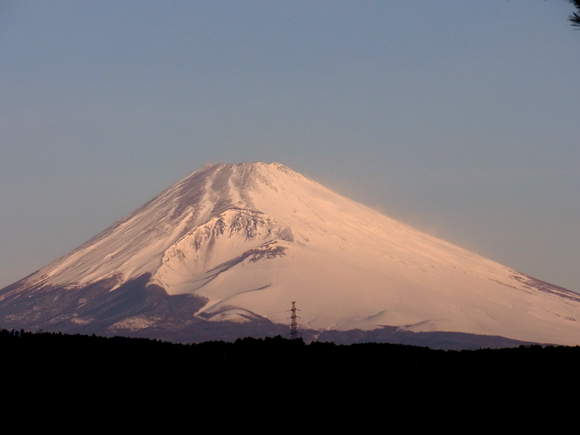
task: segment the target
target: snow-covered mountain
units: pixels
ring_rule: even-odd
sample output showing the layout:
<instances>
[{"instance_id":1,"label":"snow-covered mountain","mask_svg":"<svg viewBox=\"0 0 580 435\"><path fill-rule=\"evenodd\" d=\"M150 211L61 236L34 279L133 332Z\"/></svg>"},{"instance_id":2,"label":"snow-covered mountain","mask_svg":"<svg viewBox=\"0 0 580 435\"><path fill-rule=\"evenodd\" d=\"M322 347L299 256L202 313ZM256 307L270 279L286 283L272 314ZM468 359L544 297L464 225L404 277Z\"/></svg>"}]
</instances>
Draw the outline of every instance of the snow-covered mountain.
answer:
<instances>
[{"instance_id":1,"label":"snow-covered mountain","mask_svg":"<svg viewBox=\"0 0 580 435\"><path fill-rule=\"evenodd\" d=\"M260 335L286 333L291 301L298 301L300 329L311 337L346 337L343 342L382 335L413 337L418 332L462 333L504 337L521 341L575 345L580 342L580 295L533 278L417 230L336 193L278 163L208 164L174 185L75 250L20 281L0 291L0 327L144 336L181 341L216 339L247 334Z\"/></svg>"}]
</instances>

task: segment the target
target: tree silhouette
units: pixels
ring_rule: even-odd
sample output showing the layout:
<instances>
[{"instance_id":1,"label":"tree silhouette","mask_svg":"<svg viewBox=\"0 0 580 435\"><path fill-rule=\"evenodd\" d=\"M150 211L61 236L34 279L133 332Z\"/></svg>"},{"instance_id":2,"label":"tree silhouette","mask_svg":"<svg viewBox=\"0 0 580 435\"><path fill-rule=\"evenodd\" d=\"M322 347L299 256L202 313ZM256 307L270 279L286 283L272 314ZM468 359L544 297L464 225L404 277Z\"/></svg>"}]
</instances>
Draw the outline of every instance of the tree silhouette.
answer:
<instances>
[{"instance_id":1,"label":"tree silhouette","mask_svg":"<svg viewBox=\"0 0 580 435\"><path fill-rule=\"evenodd\" d=\"M580 0L569 0L570 3L574 4L577 10L577 12L575 12L569 15L569 19L571 22L573 27L574 26L580 28Z\"/></svg>"}]
</instances>

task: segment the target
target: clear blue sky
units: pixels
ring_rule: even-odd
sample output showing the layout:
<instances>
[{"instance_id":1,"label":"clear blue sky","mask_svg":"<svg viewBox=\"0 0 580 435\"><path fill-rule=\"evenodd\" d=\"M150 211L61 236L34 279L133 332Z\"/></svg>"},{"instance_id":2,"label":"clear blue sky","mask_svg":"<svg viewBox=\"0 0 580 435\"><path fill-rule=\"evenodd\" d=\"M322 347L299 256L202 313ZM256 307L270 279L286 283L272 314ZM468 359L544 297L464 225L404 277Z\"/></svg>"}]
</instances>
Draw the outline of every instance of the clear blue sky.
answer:
<instances>
[{"instance_id":1,"label":"clear blue sky","mask_svg":"<svg viewBox=\"0 0 580 435\"><path fill-rule=\"evenodd\" d=\"M0 11L0 287L20 279L81 244L182 177L208 162L278 161L350 197L430 233L540 279L580 292L580 147L578 129L580 114L580 31L573 30L566 18L575 9L564 0L507 0L255 1L3 1Z\"/></svg>"}]
</instances>

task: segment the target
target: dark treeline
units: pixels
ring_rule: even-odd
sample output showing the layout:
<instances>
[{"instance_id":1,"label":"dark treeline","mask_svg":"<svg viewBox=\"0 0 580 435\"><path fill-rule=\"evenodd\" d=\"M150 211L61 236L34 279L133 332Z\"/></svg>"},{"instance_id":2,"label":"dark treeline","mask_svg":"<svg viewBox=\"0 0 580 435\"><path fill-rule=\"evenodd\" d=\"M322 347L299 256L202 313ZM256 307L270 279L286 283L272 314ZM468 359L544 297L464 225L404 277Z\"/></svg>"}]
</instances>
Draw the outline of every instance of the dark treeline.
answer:
<instances>
[{"instance_id":1,"label":"dark treeline","mask_svg":"<svg viewBox=\"0 0 580 435\"><path fill-rule=\"evenodd\" d=\"M255 411L260 408L291 409L299 402L304 409L325 409L337 417L349 409L384 411L405 410L410 405L432 412L449 408L479 410L484 405L494 412L500 408L509 413L513 403L525 401L532 405L560 406L562 398L578 388L577 371L580 361L580 347L522 346L516 348L455 351L432 350L426 347L370 343L339 345L333 343L293 341L279 337L260 339L251 338L239 339L234 342L213 341L195 344L177 344L149 339L71 335L56 333L0 330L0 367L4 376L3 396L15 404L31 402L53 410L63 407L82 410L90 404L97 408L113 402L121 410L127 401L146 409L174 413L176 408L185 414L193 408Z\"/></svg>"},{"instance_id":2,"label":"dark treeline","mask_svg":"<svg viewBox=\"0 0 580 435\"><path fill-rule=\"evenodd\" d=\"M546 408L560 409L568 394L577 390L576 368L580 362L580 347L524 346L507 349L487 349L472 351L446 351L408 345L365 343L348 345L285 339L279 336L265 339L245 338L233 342L213 341L195 344L177 344L148 339L73 335L57 333L0 330L0 366L4 375L3 400L15 409L33 409L65 424L70 415L89 416L90 425L111 422L111 418L121 418L132 427L137 424L143 427L184 419L203 421L217 413L221 417L213 424L232 424L270 413L281 417L294 411L317 416L319 421L332 421L340 427L345 417L361 421L387 417L414 426L444 419L469 418L495 422L499 414L519 420L522 404L526 403L524 417L532 420L536 412L546 415Z\"/></svg>"},{"instance_id":3,"label":"dark treeline","mask_svg":"<svg viewBox=\"0 0 580 435\"><path fill-rule=\"evenodd\" d=\"M1 363L6 372L46 381L55 378L83 379L87 382L97 382L101 379L118 379L124 382L141 382L145 378L162 377L168 382L191 380L207 383L230 381L245 383L268 379L315 379L319 382L371 382L376 385L386 382L390 384L441 384L461 386L465 381L490 382L505 380L511 383L528 383L530 379L539 380L549 375L551 380L563 372L575 373L580 361L580 347L550 346L521 346L516 348L455 351L434 350L424 347L389 344L366 343L347 345L319 342L304 343L301 339L293 341L279 337L260 339L251 338L239 339L234 342L213 341L196 344L177 344L148 339L73 335L57 333L0 330Z\"/></svg>"}]
</instances>

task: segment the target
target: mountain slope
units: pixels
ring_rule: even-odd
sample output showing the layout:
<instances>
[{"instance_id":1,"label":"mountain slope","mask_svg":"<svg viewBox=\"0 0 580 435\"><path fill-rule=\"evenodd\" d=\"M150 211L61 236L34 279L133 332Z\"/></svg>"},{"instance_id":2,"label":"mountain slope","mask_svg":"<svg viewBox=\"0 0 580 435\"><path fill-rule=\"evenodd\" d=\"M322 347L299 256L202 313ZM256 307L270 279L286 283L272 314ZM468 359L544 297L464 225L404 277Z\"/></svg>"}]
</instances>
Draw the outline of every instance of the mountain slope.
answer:
<instances>
[{"instance_id":1,"label":"mountain slope","mask_svg":"<svg viewBox=\"0 0 580 435\"><path fill-rule=\"evenodd\" d=\"M532 278L408 226L335 193L280 164L244 163L204 166L67 255L17 283L0 291L0 323L48 328L82 325L84 331L98 330L117 333L141 331L144 335L161 331L171 339L194 339L200 334L183 332L188 328L234 327L242 330L262 324L275 331L287 324L289 301L298 301L301 328L317 335L328 331L375 330L386 326L414 332L441 331L500 336L516 340L575 345L580 339L580 295ZM127 293L128 301L140 294L143 300L138 304L111 302L113 296ZM53 303L66 293L71 299L67 307ZM107 302L116 308L114 317L107 310ZM78 295L91 289L84 303ZM90 304L100 300L98 309Z\"/></svg>"}]
</instances>

